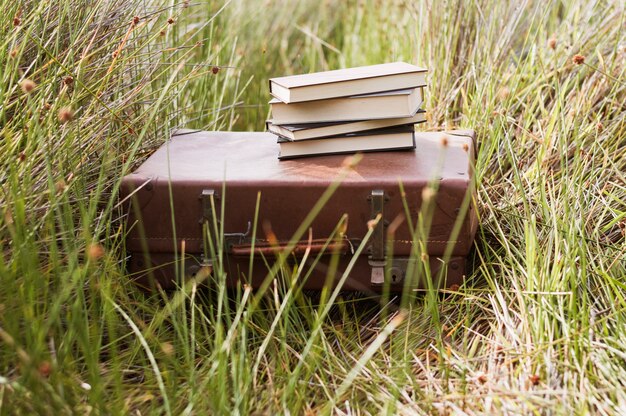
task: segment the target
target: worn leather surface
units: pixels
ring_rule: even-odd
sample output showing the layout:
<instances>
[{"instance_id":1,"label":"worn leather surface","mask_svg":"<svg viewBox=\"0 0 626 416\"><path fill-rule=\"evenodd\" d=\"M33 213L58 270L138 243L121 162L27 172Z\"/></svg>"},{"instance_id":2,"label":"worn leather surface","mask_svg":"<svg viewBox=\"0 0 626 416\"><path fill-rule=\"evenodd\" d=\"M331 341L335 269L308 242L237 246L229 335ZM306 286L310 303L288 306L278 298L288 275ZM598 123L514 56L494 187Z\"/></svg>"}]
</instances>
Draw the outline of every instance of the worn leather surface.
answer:
<instances>
[{"instance_id":1,"label":"worn leather surface","mask_svg":"<svg viewBox=\"0 0 626 416\"><path fill-rule=\"evenodd\" d=\"M477 225L475 209L470 202L467 212L458 212L465 198L471 198L474 152L473 131L433 132L415 132L416 150L366 153L352 169L346 169L346 155L323 156L281 161L277 159L279 149L275 136L269 133L247 132L212 132L180 130L133 173L123 179L122 196L134 201L134 209L129 209L130 230L126 248L132 252L169 253L180 252L183 239L187 253L202 253L202 205L199 197L204 189L212 189L220 196L218 209L226 233L244 233L254 218L258 196L260 202L257 238L263 241L269 229L281 241L288 241L322 194L332 182L341 178L341 185L312 223L313 239L325 238L330 235L343 215L348 215L347 238L358 240L365 235L371 215L369 196L372 190L385 190L384 218L388 224L406 212L405 203L414 225L423 206L423 190L430 181L437 181L439 189L434 199L434 208L426 249L430 255L441 255L450 247L452 256L466 256L471 248ZM394 255L409 255L412 248L412 237L406 217L391 236ZM451 238L450 233L456 221L462 222L457 238ZM405 190L402 196L400 182Z\"/></svg>"},{"instance_id":2,"label":"worn leather surface","mask_svg":"<svg viewBox=\"0 0 626 416\"><path fill-rule=\"evenodd\" d=\"M132 279L139 285L149 290L157 283L163 288L168 289L180 286L189 275L190 271L199 269L199 257L188 254L184 256L167 253L151 253L148 257L138 253L133 253L130 258L129 267ZM445 263L441 258L428 257L428 274L423 264L416 265L409 287L413 289L424 289L428 287L427 278L431 279L433 287L443 288L461 284L467 272L466 257L452 257ZM220 267L224 270L228 285L232 287L238 284L247 284L255 288L261 286L268 275L272 262L267 263L256 255L251 275L249 275L249 259L228 255ZM366 256L361 261L357 261L341 289L345 290L377 293L385 289L381 286L371 286L370 281L370 268ZM329 273L328 258L324 258L315 264L310 260L302 267L304 271L297 283L308 289L319 290L324 288ZM344 255L339 258L336 272L328 281L334 286L348 266L351 256ZM404 288L405 280L388 286L393 291L399 291ZM208 284L211 285L213 277L209 277ZM287 268L293 265L290 260Z\"/></svg>"},{"instance_id":3,"label":"worn leather surface","mask_svg":"<svg viewBox=\"0 0 626 416\"><path fill-rule=\"evenodd\" d=\"M277 160L279 148L274 134L255 132L211 132L187 130L178 130L169 141L142 164L134 174L139 176L170 180L175 183L201 183L225 181L230 184L247 182L314 186L319 185L325 186L340 173L346 155L321 156L281 161ZM468 180L469 163L468 153L462 149L464 144L471 144L471 131L460 131L461 135L441 133L415 132L417 148L413 151L377 152L363 154L363 160L344 178L344 183L389 184L396 185L399 179L406 183L427 180L437 175L445 180ZM448 147L441 146L442 137L448 138Z\"/></svg>"}]
</instances>

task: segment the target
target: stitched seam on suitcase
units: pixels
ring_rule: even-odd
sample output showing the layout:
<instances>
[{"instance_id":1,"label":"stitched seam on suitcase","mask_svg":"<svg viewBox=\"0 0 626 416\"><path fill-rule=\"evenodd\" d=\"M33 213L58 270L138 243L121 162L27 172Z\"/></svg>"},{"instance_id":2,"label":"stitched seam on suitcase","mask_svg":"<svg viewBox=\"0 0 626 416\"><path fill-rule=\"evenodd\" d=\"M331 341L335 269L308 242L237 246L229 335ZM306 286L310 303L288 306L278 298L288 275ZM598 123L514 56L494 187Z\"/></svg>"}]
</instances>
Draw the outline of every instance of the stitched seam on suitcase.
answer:
<instances>
[{"instance_id":1,"label":"stitched seam on suitcase","mask_svg":"<svg viewBox=\"0 0 626 416\"><path fill-rule=\"evenodd\" d=\"M129 240L172 240L172 238L164 237L148 237L144 238L134 237L130 237ZM426 240L426 242L439 243L459 243L461 240ZM412 240L393 240L390 242L397 243L412 244ZM187 238L179 238L179 240L202 240L202 238L189 237ZM269 242L269 240L264 240L258 239L257 242Z\"/></svg>"},{"instance_id":2,"label":"stitched seam on suitcase","mask_svg":"<svg viewBox=\"0 0 626 416\"><path fill-rule=\"evenodd\" d=\"M427 242L436 243L458 243L461 241L457 240L431 240L429 239L425 241ZM409 240L392 240L393 243L397 243L412 244L413 242Z\"/></svg>"}]
</instances>

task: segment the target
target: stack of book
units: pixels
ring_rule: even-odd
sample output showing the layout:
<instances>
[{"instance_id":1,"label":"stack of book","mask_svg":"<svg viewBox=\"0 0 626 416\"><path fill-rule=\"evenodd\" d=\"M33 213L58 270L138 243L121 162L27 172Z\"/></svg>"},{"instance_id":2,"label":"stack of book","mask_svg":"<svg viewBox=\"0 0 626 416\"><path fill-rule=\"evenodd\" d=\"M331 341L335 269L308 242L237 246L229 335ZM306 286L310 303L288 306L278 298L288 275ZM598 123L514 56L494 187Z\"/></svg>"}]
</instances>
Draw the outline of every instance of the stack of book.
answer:
<instances>
[{"instance_id":1,"label":"stack of book","mask_svg":"<svg viewBox=\"0 0 626 416\"><path fill-rule=\"evenodd\" d=\"M384 64L275 78L270 79L270 92L274 98L270 102L272 117L267 123L267 130L277 135L280 148L279 159L328 154L409 149L415 149L414 124L425 121L425 113L421 110L426 82L426 69L402 62Z\"/></svg>"}]
</instances>

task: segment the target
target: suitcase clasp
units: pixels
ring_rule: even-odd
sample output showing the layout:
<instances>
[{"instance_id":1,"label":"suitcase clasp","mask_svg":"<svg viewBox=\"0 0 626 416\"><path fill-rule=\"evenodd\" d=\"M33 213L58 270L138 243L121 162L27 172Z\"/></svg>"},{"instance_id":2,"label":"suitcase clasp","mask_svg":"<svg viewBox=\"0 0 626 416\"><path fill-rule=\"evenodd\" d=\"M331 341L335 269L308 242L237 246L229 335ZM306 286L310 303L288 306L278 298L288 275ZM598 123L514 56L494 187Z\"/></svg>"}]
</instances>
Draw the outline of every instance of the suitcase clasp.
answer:
<instances>
[{"instance_id":1,"label":"suitcase clasp","mask_svg":"<svg viewBox=\"0 0 626 416\"><path fill-rule=\"evenodd\" d=\"M199 197L201 203L202 213L202 217L199 221L202 229L203 240L202 244L203 248L203 252L201 256L200 266L204 268L213 266L213 260L211 254L211 244L214 251L217 250L217 235L212 235L211 231L216 225L219 229L219 218L216 211L216 200L219 200L219 196L214 189L203 189ZM213 234L218 233L216 228Z\"/></svg>"},{"instance_id":2,"label":"suitcase clasp","mask_svg":"<svg viewBox=\"0 0 626 416\"><path fill-rule=\"evenodd\" d=\"M200 196L202 208L202 217L199 221L203 228L206 223L206 227L211 227L215 224L219 226L220 222L220 218L217 211L216 201L219 200L219 196L214 189L203 189ZM251 222L248 220L246 232L228 233L224 232L222 238L224 247L226 252L230 252L233 246L245 243L250 240ZM203 255L203 264L208 265L212 262L208 255ZM215 236L213 240L215 249L217 248L218 236ZM218 230L214 230L216 234ZM209 248L208 246L206 252Z\"/></svg>"},{"instance_id":3,"label":"suitcase clasp","mask_svg":"<svg viewBox=\"0 0 626 416\"><path fill-rule=\"evenodd\" d=\"M202 216L201 223L205 222L209 223L215 219L216 222L219 222L219 218L214 215L215 214L214 210L215 200L220 199L214 189L203 189L199 199L201 200L202 206Z\"/></svg>"},{"instance_id":4,"label":"suitcase clasp","mask_svg":"<svg viewBox=\"0 0 626 416\"><path fill-rule=\"evenodd\" d=\"M372 190L368 198L371 204L371 219L379 218L378 222L375 227L371 239L369 261L371 268L371 276L370 283L373 285L382 285L384 282L384 271L386 263L385 248L384 215L384 204L386 199L384 190Z\"/></svg>"},{"instance_id":5,"label":"suitcase clasp","mask_svg":"<svg viewBox=\"0 0 626 416\"><path fill-rule=\"evenodd\" d=\"M224 233L224 243L226 250L228 253L232 252L234 246L246 243L246 242L250 241L251 223L249 220L247 223L247 228L245 232L241 233Z\"/></svg>"},{"instance_id":6,"label":"suitcase clasp","mask_svg":"<svg viewBox=\"0 0 626 416\"><path fill-rule=\"evenodd\" d=\"M385 269L386 261L382 261L378 262L370 259L369 263L371 267L371 279L370 281L371 285L380 286L384 284L384 273Z\"/></svg>"}]
</instances>

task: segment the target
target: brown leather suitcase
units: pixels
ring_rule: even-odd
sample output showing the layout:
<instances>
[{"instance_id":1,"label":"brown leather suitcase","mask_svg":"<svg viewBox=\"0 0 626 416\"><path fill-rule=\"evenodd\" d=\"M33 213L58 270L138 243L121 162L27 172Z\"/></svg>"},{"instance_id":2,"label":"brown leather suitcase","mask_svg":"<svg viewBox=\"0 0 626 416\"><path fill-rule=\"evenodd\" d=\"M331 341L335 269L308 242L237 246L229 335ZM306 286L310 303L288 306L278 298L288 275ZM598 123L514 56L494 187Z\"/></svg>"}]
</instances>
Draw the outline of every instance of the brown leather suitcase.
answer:
<instances>
[{"instance_id":1,"label":"brown leather suitcase","mask_svg":"<svg viewBox=\"0 0 626 416\"><path fill-rule=\"evenodd\" d=\"M290 270L306 257L299 282L303 288L318 289L341 282L342 289L363 291L425 287L431 283L439 287L460 284L466 272L465 258L471 249L477 225L473 196L474 132L464 131L415 133L416 150L364 153L358 163L343 154L279 161L276 137L269 133L247 132L214 132L179 130L134 172L123 178L121 195L128 208L128 235L126 243L131 275L144 286L157 282L164 288L172 287L176 281L219 266L225 273L229 286L241 281L258 288L274 266L273 277L279 265ZM327 198L313 219L308 215L321 198Z\"/></svg>"}]
</instances>

